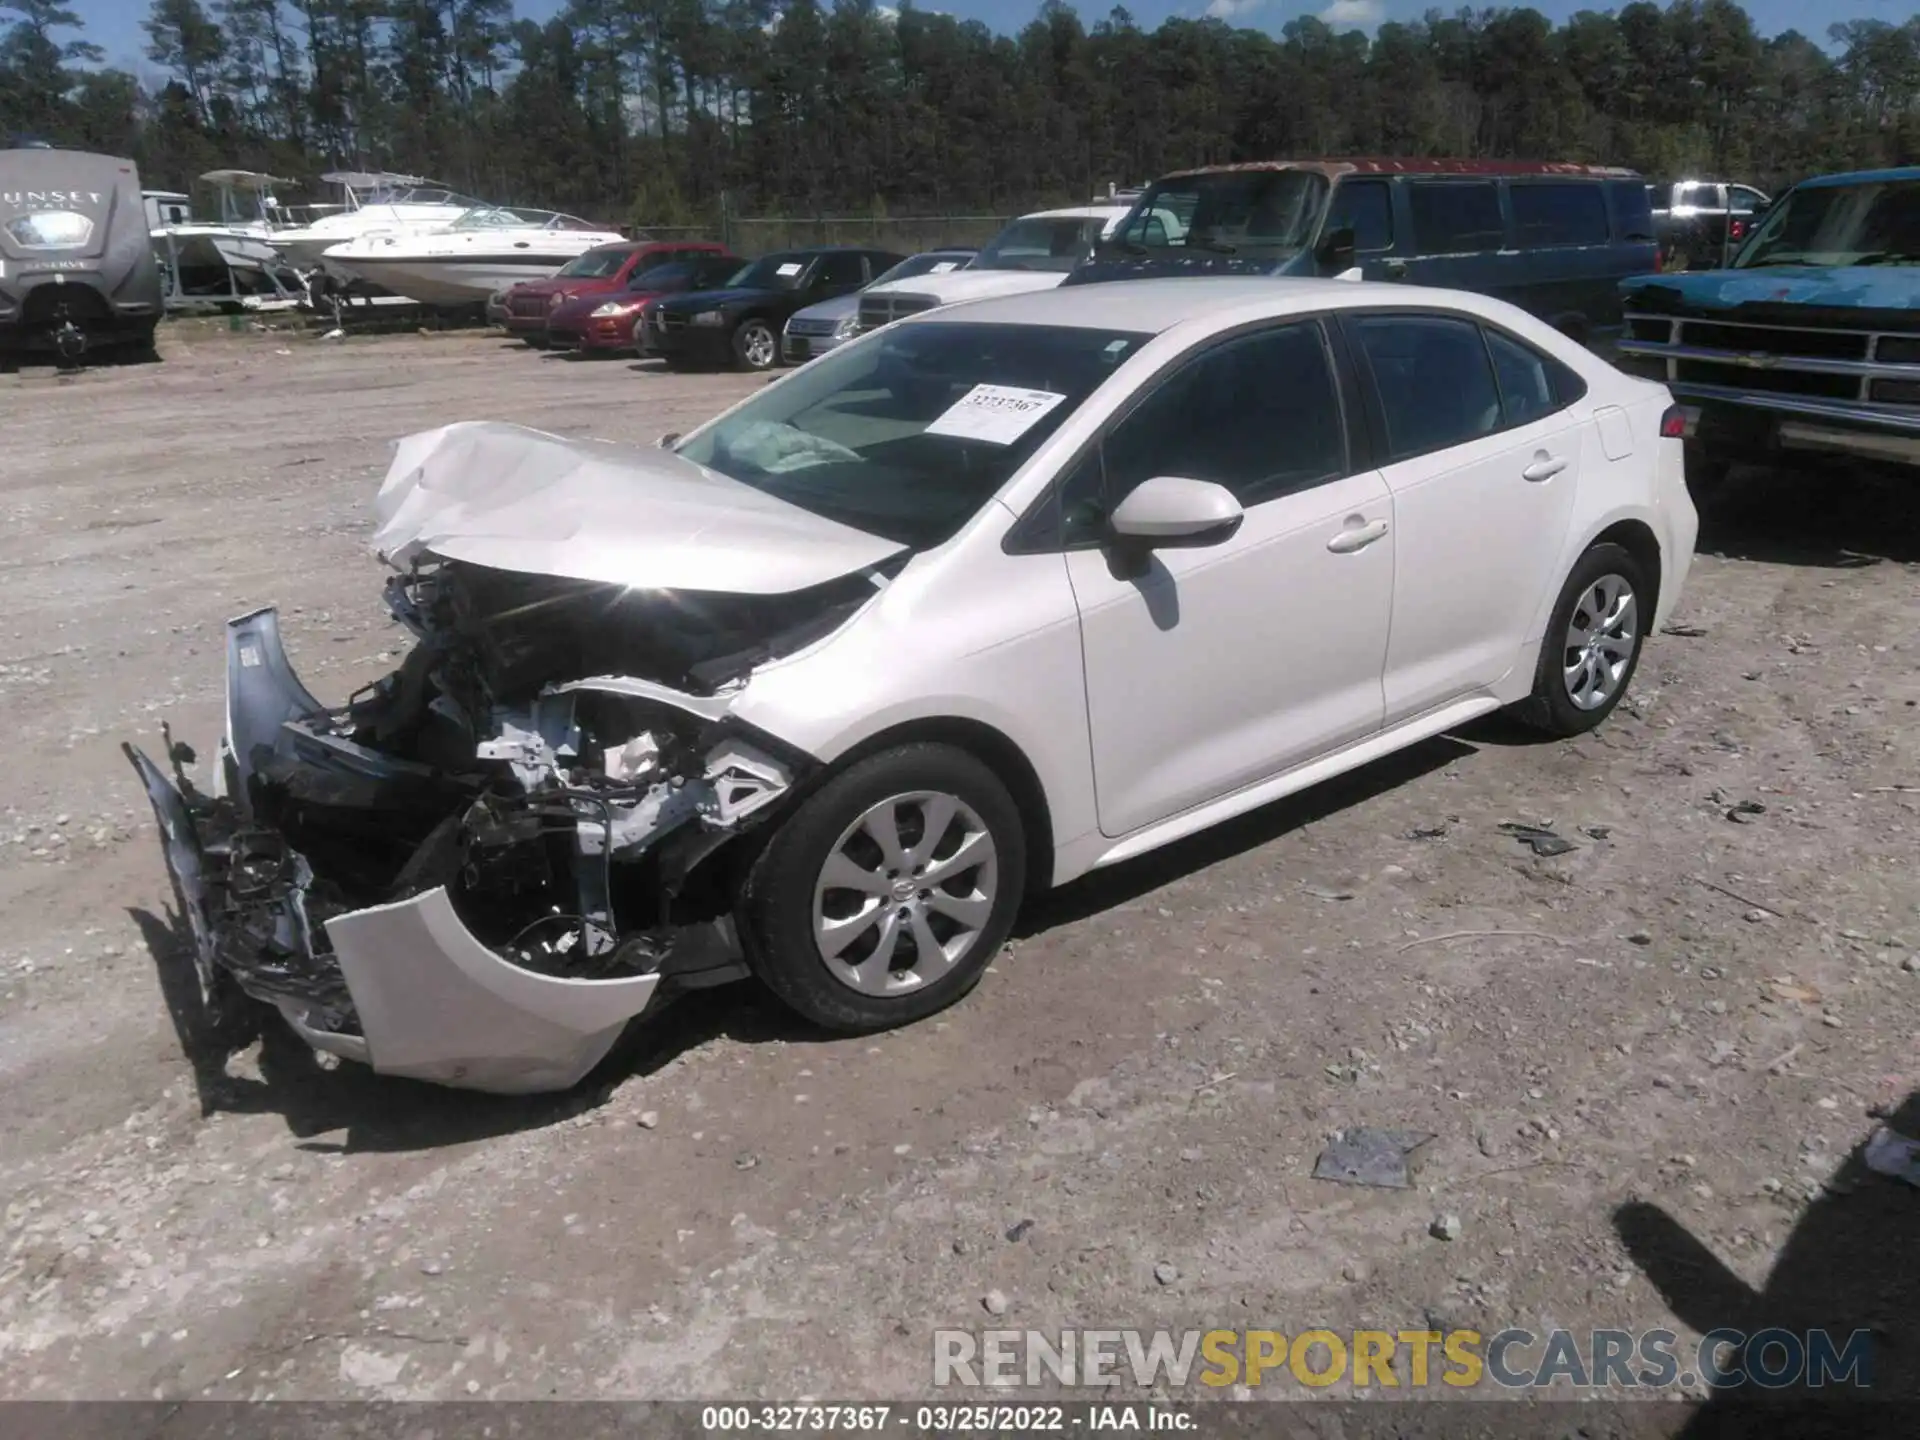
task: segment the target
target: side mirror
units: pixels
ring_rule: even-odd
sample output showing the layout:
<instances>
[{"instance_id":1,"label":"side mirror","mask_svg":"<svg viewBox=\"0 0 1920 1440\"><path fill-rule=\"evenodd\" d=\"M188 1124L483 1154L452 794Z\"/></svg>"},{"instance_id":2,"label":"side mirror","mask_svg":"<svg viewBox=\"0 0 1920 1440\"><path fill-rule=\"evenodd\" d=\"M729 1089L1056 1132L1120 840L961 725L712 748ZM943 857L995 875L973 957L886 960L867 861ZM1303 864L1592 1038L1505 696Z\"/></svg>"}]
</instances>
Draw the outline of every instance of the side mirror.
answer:
<instances>
[{"instance_id":1,"label":"side mirror","mask_svg":"<svg viewBox=\"0 0 1920 1440\"><path fill-rule=\"evenodd\" d=\"M1229 540L1243 522L1245 512L1229 490L1215 483L1172 476L1160 476L1146 480L1131 491L1108 517L1110 535L1124 546L1141 551L1164 548L1204 548Z\"/></svg>"},{"instance_id":2,"label":"side mirror","mask_svg":"<svg viewBox=\"0 0 1920 1440\"><path fill-rule=\"evenodd\" d=\"M1342 225L1324 232L1315 248L1315 256L1322 274L1337 275L1354 266L1356 251L1356 233L1351 225Z\"/></svg>"},{"instance_id":3,"label":"side mirror","mask_svg":"<svg viewBox=\"0 0 1920 1440\"><path fill-rule=\"evenodd\" d=\"M681 432L669 432L660 436L656 443L658 448L669 450L681 439Z\"/></svg>"}]
</instances>

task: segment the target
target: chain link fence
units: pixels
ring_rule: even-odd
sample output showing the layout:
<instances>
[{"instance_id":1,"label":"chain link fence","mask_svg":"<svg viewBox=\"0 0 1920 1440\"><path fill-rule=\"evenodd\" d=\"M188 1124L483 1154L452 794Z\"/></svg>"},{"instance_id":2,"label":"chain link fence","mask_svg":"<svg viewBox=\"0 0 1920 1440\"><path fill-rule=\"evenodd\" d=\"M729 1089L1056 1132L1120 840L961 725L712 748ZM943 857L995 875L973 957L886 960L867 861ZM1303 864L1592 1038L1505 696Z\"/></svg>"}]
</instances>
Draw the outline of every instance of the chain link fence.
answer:
<instances>
[{"instance_id":1,"label":"chain link fence","mask_svg":"<svg viewBox=\"0 0 1920 1440\"><path fill-rule=\"evenodd\" d=\"M782 249L826 245L870 246L904 255L947 246L980 247L998 233L1015 216L995 215L793 217L748 217L726 215L717 226L666 226L639 224L634 230L656 240L716 239L735 252L749 257Z\"/></svg>"}]
</instances>

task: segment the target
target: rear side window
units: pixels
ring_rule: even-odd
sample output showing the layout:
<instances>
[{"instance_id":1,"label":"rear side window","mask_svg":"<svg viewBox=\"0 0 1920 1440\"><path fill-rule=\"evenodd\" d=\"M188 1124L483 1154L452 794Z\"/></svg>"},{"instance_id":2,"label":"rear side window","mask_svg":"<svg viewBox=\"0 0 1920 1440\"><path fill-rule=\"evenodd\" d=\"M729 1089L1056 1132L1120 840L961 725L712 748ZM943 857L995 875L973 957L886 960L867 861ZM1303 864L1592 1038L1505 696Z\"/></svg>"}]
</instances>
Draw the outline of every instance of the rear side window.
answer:
<instances>
[{"instance_id":1,"label":"rear side window","mask_svg":"<svg viewBox=\"0 0 1920 1440\"><path fill-rule=\"evenodd\" d=\"M1379 251L1391 248L1393 241L1391 194L1388 181L1347 179L1339 183L1334 193L1323 233L1349 225L1355 232L1355 251L1360 252Z\"/></svg>"},{"instance_id":2,"label":"rear side window","mask_svg":"<svg viewBox=\"0 0 1920 1440\"><path fill-rule=\"evenodd\" d=\"M1417 243L1422 253L1438 255L1498 250L1504 241L1504 228L1496 184L1489 182L1415 181L1409 186L1413 225Z\"/></svg>"},{"instance_id":3,"label":"rear side window","mask_svg":"<svg viewBox=\"0 0 1920 1440\"><path fill-rule=\"evenodd\" d=\"M1580 376L1564 364L1503 333L1488 328L1485 334L1497 377L1506 428L1524 425L1553 414L1580 399L1586 392L1586 384Z\"/></svg>"},{"instance_id":4,"label":"rear side window","mask_svg":"<svg viewBox=\"0 0 1920 1440\"><path fill-rule=\"evenodd\" d=\"M1387 435L1389 459L1395 461L1429 453L1495 433L1503 426L1501 395L1480 327L1471 321L1437 316L1361 316L1349 322L1372 377Z\"/></svg>"},{"instance_id":5,"label":"rear side window","mask_svg":"<svg viewBox=\"0 0 1920 1440\"><path fill-rule=\"evenodd\" d=\"M1649 242L1655 239L1650 188L1630 181L1608 182L1607 188L1614 218L1616 236L1622 241Z\"/></svg>"},{"instance_id":6,"label":"rear side window","mask_svg":"<svg viewBox=\"0 0 1920 1440\"><path fill-rule=\"evenodd\" d=\"M1517 245L1528 248L1561 247L1600 245L1608 242L1609 229L1605 200L1599 185L1591 183L1548 182L1511 185L1510 193Z\"/></svg>"}]
</instances>

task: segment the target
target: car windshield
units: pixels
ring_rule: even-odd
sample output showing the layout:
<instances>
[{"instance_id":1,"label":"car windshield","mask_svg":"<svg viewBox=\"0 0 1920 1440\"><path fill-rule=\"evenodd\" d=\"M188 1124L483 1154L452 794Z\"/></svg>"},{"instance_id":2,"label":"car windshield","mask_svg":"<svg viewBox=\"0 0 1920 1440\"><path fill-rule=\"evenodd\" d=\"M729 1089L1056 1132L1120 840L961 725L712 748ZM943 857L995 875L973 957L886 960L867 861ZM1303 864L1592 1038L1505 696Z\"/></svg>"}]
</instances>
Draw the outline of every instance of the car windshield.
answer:
<instances>
[{"instance_id":1,"label":"car windshield","mask_svg":"<svg viewBox=\"0 0 1920 1440\"><path fill-rule=\"evenodd\" d=\"M1272 258L1290 256L1311 242L1318 229L1329 189L1325 176L1308 169L1224 171L1179 177L1152 185L1110 240L1108 246L1133 254L1181 254L1195 251Z\"/></svg>"},{"instance_id":2,"label":"car windshield","mask_svg":"<svg viewBox=\"0 0 1920 1440\"><path fill-rule=\"evenodd\" d=\"M798 286L812 256L804 253L774 253L748 263L734 274L727 283L729 288L740 288L774 290L791 290Z\"/></svg>"},{"instance_id":3,"label":"car windshield","mask_svg":"<svg viewBox=\"0 0 1920 1440\"><path fill-rule=\"evenodd\" d=\"M699 269L698 261L679 261L657 265L635 274L629 281L629 288L650 291L666 291L689 288Z\"/></svg>"},{"instance_id":4,"label":"car windshield","mask_svg":"<svg viewBox=\"0 0 1920 1440\"><path fill-rule=\"evenodd\" d=\"M1019 270L1067 273L1089 254L1105 223L1102 218L1060 218L1027 217L1014 221L980 252L970 268L982 270Z\"/></svg>"},{"instance_id":5,"label":"car windshield","mask_svg":"<svg viewBox=\"0 0 1920 1440\"><path fill-rule=\"evenodd\" d=\"M917 549L939 545L959 530L1049 435L1151 336L1127 332L993 323L921 323L902 326L827 355L689 437L677 449L686 458L814 513Z\"/></svg>"},{"instance_id":6,"label":"car windshield","mask_svg":"<svg viewBox=\"0 0 1920 1440\"><path fill-rule=\"evenodd\" d=\"M873 283L877 285L927 274L944 273L966 267L975 258L971 252L929 252L909 257L879 275Z\"/></svg>"},{"instance_id":7,"label":"car windshield","mask_svg":"<svg viewBox=\"0 0 1920 1440\"><path fill-rule=\"evenodd\" d=\"M1849 185L1813 185L1791 191L1768 215L1734 263L1739 268L1791 265L1831 266L1920 263L1920 179Z\"/></svg>"},{"instance_id":8,"label":"car windshield","mask_svg":"<svg viewBox=\"0 0 1920 1440\"><path fill-rule=\"evenodd\" d=\"M568 263L557 272L558 278L606 278L616 275L630 252L620 247L607 247L590 250Z\"/></svg>"}]
</instances>

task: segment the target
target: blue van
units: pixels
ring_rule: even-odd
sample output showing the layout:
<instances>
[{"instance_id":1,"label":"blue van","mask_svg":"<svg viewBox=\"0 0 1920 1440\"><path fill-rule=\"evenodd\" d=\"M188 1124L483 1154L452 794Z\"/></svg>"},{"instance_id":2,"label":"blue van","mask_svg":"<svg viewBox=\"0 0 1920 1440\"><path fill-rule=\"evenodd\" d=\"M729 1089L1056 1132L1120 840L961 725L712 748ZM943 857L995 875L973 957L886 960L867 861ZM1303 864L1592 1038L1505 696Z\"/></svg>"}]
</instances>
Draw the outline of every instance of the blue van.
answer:
<instances>
[{"instance_id":1,"label":"blue van","mask_svg":"<svg viewBox=\"0 0 1920 1440\"><path fill-rule=\"evenodd\" d=\"M1477 291L1515 303L1582 341L1602 340L1620 325L1619 281L1658 269L1658 245L1646 182L1629 169L1578 164L1442 160L1347 159L1267 162L1193 169L1166 176L1146 188L1127 217L1065 283L1208 274L1337 275L1357 267L1365 278Z\"/></svg>"}]
</instances>

